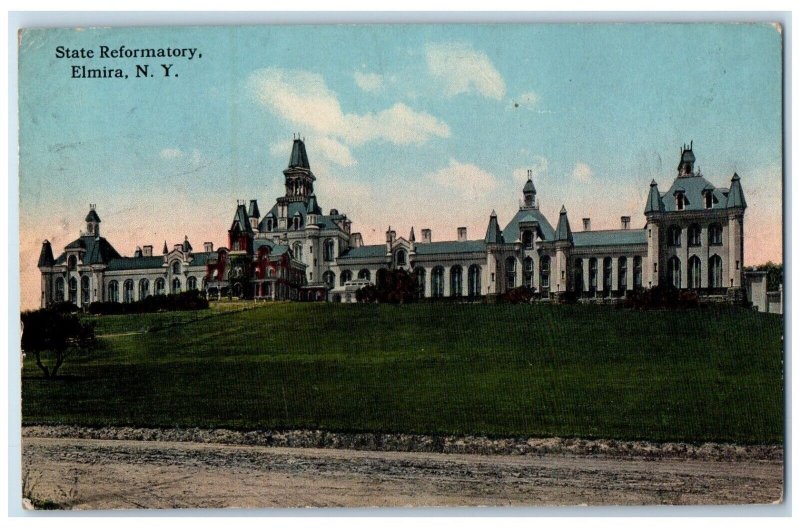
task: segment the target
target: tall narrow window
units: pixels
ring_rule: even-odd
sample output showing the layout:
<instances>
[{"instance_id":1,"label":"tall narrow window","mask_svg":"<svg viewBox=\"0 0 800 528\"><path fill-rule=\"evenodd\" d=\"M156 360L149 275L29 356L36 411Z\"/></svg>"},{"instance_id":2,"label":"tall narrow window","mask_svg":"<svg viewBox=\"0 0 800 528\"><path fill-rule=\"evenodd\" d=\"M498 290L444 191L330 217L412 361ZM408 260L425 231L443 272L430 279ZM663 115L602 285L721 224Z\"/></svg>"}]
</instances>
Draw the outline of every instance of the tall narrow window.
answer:
<instances>
[{"instance_id":1,"label":"tall narrow window","mask_svg":"<svg viewBox=\"0 0 800 528\"><path fill-rule=\"evenodd\" d=\"M84 275L81 280L81 294L82 304L89 304L90 300L90 280L89 276Z\"/></svg>"},{"instance_id":2,"label":"tall narrow window","mask_svg":"<svg viewBox=\"0 0 800 528\"><path fill-rule=\"evenodd\" d=\"M181 282L179 278L175 277L172 282L172 286L171 293L176 294L181 292Z\"/></svg>"},{"instance_id":3,"label":"tall narrow window","mask_svg":"<svg viewBox=\"0 0 800 528\"><path fill-rule=\"evenodd\" d=\"M57 277L55 285L55 302L63 302L65 299L65 282L63 278Z\"/></svg>"},{"instance_id":4,"label":"tall narrow window","mask_svg":"<svg viewBox=\"0 0 800 528\"><path fill-rule=\"evenodd\" d=\"M628 262L626 257L620 257L618 261L618 289L623 292L628 289L627 284L628 274L627 265L628 267Z\"/></svg>"},{"instance_id":5,"label":"tall narrow window","mask_svg":"<svg viewBox=\"0 0 800 528\"><path fill-rule=\"evenodd\" d=\"M674 225L669 227L667 233L668 237L668 245L672 247L681 247L681 229L678 225Z\"/></svg>"},{"instance_id":6,"label":"tall narrow window","mask_svg":"<svg viewBox=\"0 0 800 528\"><path fill-rule=\"evenodd\" d=\"M633 260L633 278L634 288L642 288L642 257L636 255Z\"/></svg>"},{"instance_id":7,"label":"tall narrow window","mask_svg":"<svg viewBox=\"0 0 800 528\"><path fill-rule=\"evenodd\" d=\"M111 281L108 286L108 302L119 302L119 286L117 281Z\"/></svg>"},{"instance_id":8,"label":"tall narrow window","mask_svg":"<svg viewBox=\"0 0 800 528\"><path fill-rule=\"evenodd\" d=\"M155 282L155 292L154 290L155 295L164 295L165 293L165 280L162 278L158 278Z\"/></svg>"},{"instance_id":9,"label":"tall narrow window","mask_svg":"<svg viewBox=\"0 0 800 528\"><path fill-rule=\"evenodd\" d=\"M431 276L431 297L442 297L444 294L444 269L442 266L438 266L433 268Z\"/></svg>"},{"instance_id":10,"label":"tall narrow window","mask_svg":"<svg viewBox=\"0 0 800 528\"><path fill-rule=\"evenodd\" d=\"M330 262L334 260L334 256L335 244L333 239L326 239L324 243L324 251L323 258L325 262Z\"/></svg>"},{"instance_id":11,"label":"tall narrow window","mask_svg":"<svg viewBox=\"0 0 800 528\"><path fill-rule=\"evenodd\" d=\"M610 294L612 287L612 259L609 257L605 257L603 261L603 290L606 295Z\"/></svg>"},{"instance_id":12,"label":"tall narrow window","mask_svg":"<svg viewBox=\"0 0 800 528\"><path fill-rule=\"evenodd\" d=\"M540 260L540 285L542 290L550 288L550 267L551 261L549 255L543 255Z\"/></svg>"},{"instance_id":13,"label":"tall narrow window","mask_svg":"<svg viewBox=\"0 0 800 528\"><path fill-rule=\"evenodd\" d=\"M149 287L150 289L149 279L144 278L139 281L139 300L144 299L149 296Z\"/></svg>"},{"instance_id":14,"label":"tall narrow window","mask_svg":"<svg viewBox=\"0 0 800 528\"><path fill-rule=\"evenodd\" d=\"M425 280L426 272L423 267L415 267L415 273L417 293L417 298L424 298L425 294Z\"/></svg>"},{"instance_id":15,"label":"tall narrow window","mask_svg":"<svg viewBox=\"0 0 800 528\"><path fill-rule=\"evenodd\" d=\"M723 283L722 280L722 272L723 270L721 257L717 255L713 255L709 260L709 286L712 288L721 288Z\"/></svg>"},{"instance_id":16,"label":"tall narrow window","mask_svg":"<svg viewBox=\"0 0 800 528\"><path fill-rule=\"evenodd\" d=\"M533 288L533 259L530 257L526 257L523 262L524 272L524 286L528 288Z\"/></svg>"},{"instance_id":17,"label":"tall narrow window","mask_svg":"<svg viewBox=\"0 0 800 528\"><path fill-rule=\"evenodd\" d=\"M458 297L462 296L462 270L461 266L453 266L450 271L450 293L451 297Z\"/></svg>"},{"instance_id":18,"label":"tall narrow window","mask_svg":"<svg viewBox=\"0 0 800 528\"><path fill-rule=\"evenodd\" d=\"M696 256L692 256L689 260L688 265L687 275L688 283L688 287L694 289L699 289L701 286L701 263L700 259Z\"/></svg>"},{"instance_id":19,"label":"tall narrow window","mask_svg":"<svg viewBox=\"0 0 800 528\"><path fill-rule=\"evenodd\" d=\"M722 245L722 226L716 223L709 225L708 230L709 245Z\"/></svg>"},{"instance_id":20,"label":"tall narrow window","mask_svg":"<svg viewBox=\"0 0 800 528\"><path fill-rule=\"evenodd\" d=\"M697 224L692 224L688 230L688 245L691 247L696 247L701 245L701 227Z\"/></svg>"},{"instance_id":21,"label":"tall narrow window","mask_svg":"<svg viewBox=\"0 0 800 528\"><path fill-rule=\"evenodd\" d=\"M685 206L685 197L684 193L680 192L677 192L675 196L676 200L676 208L679 212L680 211L684 210Z\"/></svg>"},{"instance_id":22,"label":"tall narrow window","mask_svg":"<svg viewBox=\"0 0 800 528\"><path fill-rule=\"evenodd\" d=\"M668 264L668 283L673 287L678 289L681 288L681 263L679 257L674 256L669 259Z\"/></svg>"},{"instance_id":23,"label":"tall narrow window","mask_svg":"<svg viewBox=\"0 0 800 528\"><path fill-rule=\"evenodd\" d=\"M345 286L346 283L351 281L352 279L352 272L349 270L344 270L340 275L340 286Z\"/></svg>"},{"instance_id":24,"label":"tall narrow window","mask_svg":"<svg viewBox=\"0 0 800 528\"><path fill-rule=\"evenodd\" d=\"M470 297L477 297L481 295L481 268L477 265L474 264L470 266L468 276L468 293Z\"/></svg>"},{"instance_id":25,"label":"tall narrow window","mask_svg":"<svg viewBox=\"0 0 800 528\"><path fill-rule=\"evenodd\" d=\"M397 251L396 256L396 265L399 266L405 266L406 264L406 254L405 250L400 249L402 250Z\"/></svg>"},{"instance_id":26,"label":"tall narrow window","mask_svg":"<svg viewBox=\"0 0 800 528\"><path fill-rule=\"evenodd\" d=\"M525 249L532 249L534 244L534 240L533 231L529 230L524 230L522 234L522 239L523 245Z\"/></svg>"},{"instance_id":27,"label":"tall narrow window","mask_svg":"<svg viewBox=\"0 0 800 528\"><path fill-rule=\"evenodd\" d=\"M369 270L367 269L363 269L359 271L358 275L358 279L363 280L370 281L371 279L371 275Z\"/></svg>"},{"instance_id":28,"label":"tall narrow window","mask_svg":"<svg viewBox=\"0 0 800 528\"><path fill-rule=\"evenodd\" d=\"M292 252L295 259L300 262L303 262L303 257L302 244L301 242L297 242L295 243L294 243Z\"/></svg>"},{"instance_id":29,"label":"tall narrow window","mask_svg":"<svg viewBox=\"0 0 800 528\"><path fill-rule=\"evenodd\" d=\"M333 288L335 285L335 274L331 271L326 271L323 275L323 281L326 285L329 288Z\"/></svg>"},{"instance_id":30,"label":"tall narrow window","mask_svg":"<svg viewBox=\"0 0 800 528\"><path fill-rule=\"evenodd\" d=\"M69 279L69 302L77 305L77 300L78 284L77 280L74 276Z\"/></svg>"},{"instance_id":31,"label":"tall narrow window","mask_svg":"<svg viewBox=\"0 0 800 528\"><path fill-rule=\"evenodd\" d=\"M132 303L134 300L134 284L133 280L129 279L124 282L123 287L123 301L126 303Z\"/></svg>"},{"instance_id":32,"label":"tall narrow window","mask_svg":"<svg viewBox=\"0 0 800 528\"><path fill-rule=\"evenodd\" d=\"M516 287L516 259L513 257L508 257L506 260L506 288L510 290Z\"/></svg>"},{"instance_id":33,"label":"tall narrow window","mask_svg":"<svg viewBox=\"0 0 800 528\"><path fill-rule=\"evenodd\" d=\"M579 293L585 290L584 278L583 269L583 259L576 259L573 266L573 290Z\"/></svg>"},{"instance_id":34,"label":"tall narrow window","mask_svg":"<svg viewBox=\"0 0 800 528\"><path fill-rule=\"evenodd\" d=\"M589 263L589 288L590 292L596 292L597 288L597 258L590 258Z\"/></svg>"},{"instance_id":35,"label":"tall narrow window","mask_svg":"<svg viewBox=\"0 0 800 528\"><path fill-rule=\"evenodd\" d=\"M192 291L197 290L197 281L195 277L189 277L187 280L187 291Z\"/></svg>"}]
</instances>

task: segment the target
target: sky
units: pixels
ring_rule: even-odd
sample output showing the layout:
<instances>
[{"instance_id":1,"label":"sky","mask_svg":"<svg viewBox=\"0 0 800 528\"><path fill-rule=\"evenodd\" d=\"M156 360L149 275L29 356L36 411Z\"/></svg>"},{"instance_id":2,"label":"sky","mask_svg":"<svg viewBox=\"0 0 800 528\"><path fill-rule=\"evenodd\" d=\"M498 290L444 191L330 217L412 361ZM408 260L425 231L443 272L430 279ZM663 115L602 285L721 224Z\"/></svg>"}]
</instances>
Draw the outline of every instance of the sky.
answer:
<instances>
[{"instance_id":1,"label":"sky","mask_svg":"<svg viewBox=\"0 0 800 528\"><path fill-rule=\"evenodd\" d=\"M320 206L346 213L367 243L381 243L389 226L406 238L410 229L432 228L434 240L456 239L456 227L467 226L469 239L482 238L492 209L503 227L517 211L527 171L531 169L541 209L554 226L564 204L574 230L589 216L594 230L618 228L620 216L631 215L633 227L644 227L644 206L651 179L665 192L675 177L682 144L693 141L697 167L712 184L727 188L735 171L739 174L748 204L745 220L745 265L782 261L782 117L781 34L768 24L627 24L435 25L186 27L64 30L29 30L22 35L19 54L21 308L36 308L41 294L36 264L43 239L51 240L56 255L81 232L90 203L97 204L102 233L122 255L130 256L137 246L175 244L187 236L197 250L206 240L224 246L237 201L257 198L263 214L283 192L283 180L294 133L305 139ZM101 45L109 49L196 48L194 58L100 58ZM120 68L129 78L71 78L74 67ZM95 52L92 58L57 57L58 47ZM149 64L148 76L136 77L136 65ZM168 78L160 64L172 64Z\"/></svg>"}]
</instances>

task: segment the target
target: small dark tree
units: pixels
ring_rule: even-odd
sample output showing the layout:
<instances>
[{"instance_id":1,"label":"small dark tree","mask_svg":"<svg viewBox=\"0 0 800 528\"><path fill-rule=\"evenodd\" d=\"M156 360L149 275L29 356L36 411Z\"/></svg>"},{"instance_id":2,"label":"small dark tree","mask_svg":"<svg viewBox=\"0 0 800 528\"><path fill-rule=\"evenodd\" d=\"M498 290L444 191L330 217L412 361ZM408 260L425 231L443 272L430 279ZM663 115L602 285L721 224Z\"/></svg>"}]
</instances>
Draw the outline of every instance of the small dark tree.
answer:
<instances>
[{"instance_id":1,"label":"small dark tree","mask_svg":"<svg viewBox=\"0 0 800 528\"><path fill-rule=\"evenodd\" d=\"M397 270L387 270L383 269L378 272L375 285L370 284L359 289L356 293L356 299L360 302L370 303L373 302L399 304L410 302L416 299L418 289L415 277L406 271L401 269Z\"/></svg>"},{"instance_id":2,"label":"small dark tree","mask_svg":"<svg viewBox=\"0 0 800 528\"><path fill-rule=\"evenodd\" d=\"M23 312L21 317L23 326L21 344L23 352L33 354L37 365L43 372L46 378L53 379L69 354L75 350L92 350L96 343L93 323L82 323L76 314L66 313L48 309L43 309L34 311ZM48 362L44 359L48 356L52 356Z\"/></svg>"},{"instance_id":3,"label":"small dark tree","mask_svg":"<svg viewBox=\"0 0 800 528\"><path fill-rule=\"evenodd\" d=\"M755 267L756 270L761 271L767 271L767 291L777 291L782 283L783 285L783 264L778 264L768 261L767 263Z\"/></svg>"}]
</instances>

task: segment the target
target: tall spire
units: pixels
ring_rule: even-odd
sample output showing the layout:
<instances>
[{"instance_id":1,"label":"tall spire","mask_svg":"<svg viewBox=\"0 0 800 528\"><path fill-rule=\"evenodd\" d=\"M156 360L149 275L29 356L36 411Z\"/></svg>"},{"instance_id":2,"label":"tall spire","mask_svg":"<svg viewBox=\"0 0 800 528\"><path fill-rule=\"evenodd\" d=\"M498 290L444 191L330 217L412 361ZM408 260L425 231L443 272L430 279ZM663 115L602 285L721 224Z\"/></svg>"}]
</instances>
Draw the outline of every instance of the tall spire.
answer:
<instances>
[{"instance_id":1,"label":"tall spire","mask_svg":"<svg viewBox=\"0 0 800 528\"><path fill-rule=\"evenodd\" d=\"M412 226L410 231L409 240L411 242L415 242L415 234L413 226Z\"/></svg>"},{"instance_id":2,"label":"tall spire","mask_svg":"<svg viewBox=\"0 0 800 528\"><path fill-rule=\"evenodd\" d=\"M567 215L567 210L563 204L559 216L559 220L557 226L555 236L555 241L565 241L572 242L573 238Z\"/></svg>"},{"instance_id":3,"label":"tall spire","mask_svg":"<svg viewBox=\"0 0 800 528\"><path fill-rule=\"evenodd\" d=\"M659 192L656 181L653 179L650 185L650 189L646 206L645 210L645 214L656 212L660 212L664 211L664 205Z\"/></svg>"},{"instance_id":4,"label":"tall spire","mask_svg":"<svg viewBox=\"0 0 800 528\"><path fill-rule=\"evenodd\" d=\"M54 263L54 259L50 242L48 240L44 240L41 251L37 267L51 267Z\"/></svg>"},{"instance_id":5,"label":"tall spire","mask_svg":"<svg viewBox=\"0 0 800 528\"><path fill-rule=\"evenodd\" d=\"M726 205L727 208L739 208L743 209L747 207L740 181L740 177L735 172L732 178L730 187L727 198Z\"/></svg>"},{"instance_id":6,"label":"tall spire","mask_svg":"<svg viewBox=\"0 0 800 528\"><path fill-rule=\"evenodd\" d=\"M485 242L491 244L499 244L503 243L503 237L502 232L499 225L496 212L493 210L491 214L485 237Z\"/></svg>"},{"instance_id":7,"label":"tall spire","mask_svg":"<svg viewBox=\"0 0 800 528\"><path fill-rule=\"evenodd\" d=\"M168 253L168 249L166 239L164 242L162 253L166 255Z\"/></svg>"}]
</instances>

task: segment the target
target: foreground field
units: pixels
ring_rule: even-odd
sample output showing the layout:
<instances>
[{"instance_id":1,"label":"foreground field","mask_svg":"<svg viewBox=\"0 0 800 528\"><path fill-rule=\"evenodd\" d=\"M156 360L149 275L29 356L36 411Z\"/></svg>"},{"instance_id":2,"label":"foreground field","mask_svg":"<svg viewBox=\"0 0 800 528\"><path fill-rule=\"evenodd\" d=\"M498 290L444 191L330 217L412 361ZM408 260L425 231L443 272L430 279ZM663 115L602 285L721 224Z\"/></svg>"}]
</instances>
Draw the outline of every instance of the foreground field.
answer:
<instances>
[{"instance_id":1,"label":"foreground field","mask_svg":"<svg viewBox=\"0 0 800 528\"><path fill-rule=\"evenodd\" d=\"M237 429L310 429L502 436L544 436L755 443L780 443L783 437L782 318L726 307L680 312L632 312L601 306L426 304L401 306L304 304L271 304L244 311L219 307L202 313L104 317L97 319L102 348L89 355L72 357L61 370L65 378L53 382L42 380L33 361L25 359L23 378L23 424L131 425L161 427L225 427Z\"/></svg>"},{"instance_id":2,"label":"foreground field","mask_svg":"<svg viewBox=\"0 0 800 528\"><path fill-rule=\"evenodd\" d=\"M24 437L23 442L23 471L27 475L25 495L38 507L79 509L146 508L370 507L441 506L528 506L702 504L770 504L782 499L783 468L782 459L694 459L673 456L662 459L633 455L621 459L597 455L488 455L362 451L338 449L286 448L179 442Z\"/></svg>"}]
</instances>

